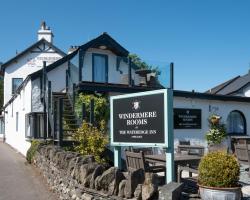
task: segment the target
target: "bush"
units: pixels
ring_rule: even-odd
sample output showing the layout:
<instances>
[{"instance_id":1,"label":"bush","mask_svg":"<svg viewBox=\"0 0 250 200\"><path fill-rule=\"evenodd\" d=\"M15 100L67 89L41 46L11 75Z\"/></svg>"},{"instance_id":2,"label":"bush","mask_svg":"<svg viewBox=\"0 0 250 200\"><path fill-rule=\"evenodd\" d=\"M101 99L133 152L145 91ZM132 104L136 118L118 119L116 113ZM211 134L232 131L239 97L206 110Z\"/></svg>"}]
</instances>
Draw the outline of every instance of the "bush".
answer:
<instances>
[{"instance_id":1,"label":"bush","mask_svg":"<svg viewBox=\"0 0 250 200\"><path fill-rule=\"evenodd\" d=\"M218 152L213 152L208 154L201 159L198 170L199 174L198 179L198 183L203 186L216 187L236 187L239 179L240 169L239 165L235 156L222 151L216 151Z\"/></svg>"},{"instance_id":2,"label":"bush","mask_svg":"<svg viewBox=\"0 0 250 200\"><path fill-rule=\"evenodd\" d=\"M33 161L34 156L36 152L43 143L41 141L33 140L31 141L31 145L26 154L26 160L29 161L27 162L31 164Z\"/></svg>"},{"instance_id":3,"label":"bush","mask_svg":"<svg viewBox=\"0 0 250 200\"><path fill-rule=\"evenodd\" d=\"M84 121L82 125L73 136L76 141L76 143L74 146L75 151L76 151L83 155L93 155L95 158L97 162L103 162L104 160L102 157L102 155L105 150L107 143L108 145L108 140L104 133L104 130L102 126L99 129Z\"/></svg>"}]
</instances>

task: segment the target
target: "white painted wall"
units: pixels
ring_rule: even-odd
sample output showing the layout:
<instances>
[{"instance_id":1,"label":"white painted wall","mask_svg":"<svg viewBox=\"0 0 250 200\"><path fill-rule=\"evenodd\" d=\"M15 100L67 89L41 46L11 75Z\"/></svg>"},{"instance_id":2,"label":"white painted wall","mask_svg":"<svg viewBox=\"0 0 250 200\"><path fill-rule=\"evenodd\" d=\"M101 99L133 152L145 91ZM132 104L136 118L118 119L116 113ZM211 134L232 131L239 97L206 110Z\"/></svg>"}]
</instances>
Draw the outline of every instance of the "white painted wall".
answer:
<instances>
[{"instance_id":1,"label":"white painted wall","mask_svg":"<svg viewBox=\"0 0 250 200\"><path fill-rule=\"evenodd\" d=\"M243 91L244 96L246 97L250 97L250 84L249 84L242 89Z\"/></svg>"},{"instance_id":2,"label":"white painted wall","mask_svg":"<svg viewBox=\"0 0 250 200\"><path fill-rule=\"evenodd\" d=\"M43 61L46 61L48 65L54 62L62 57L62 56L57 53L51 53L53 52L47 53L34 53L28 52L28 53L24 55L19 59L14 62L13 62L8 66L6 67L4 75L4 103L5 105L12 96L12 78L23 78L23 80L30 74L41 69L43 65ZM39 50L36 48L32 49L35 50Z\"/></svg>"},{"instance_id":3,"label":"white painted wall","mask_svg":"<svg viewBox=\"0 0 250 200\"><path fill-rule=\"evenodd\" d=\"M208 119L211 114L217 114L221 116L222 118L222 122L226 124L229 113L234 110L238 110L242 112L244 115L246 119L247 129L247 134L250 135L250 103L242 102L225 101L211 100L207 100L191 98L178 97L174 97L174 108L186 108L201 109L202 111L202 128L200 129L175 129L174 132L175 146L177 146L180 139L181 140L190 140L192 145L196 145L194 144L200 145L207 146L206 140L205 139L205 135L209 128L208 125ZM209 105L211 109L209 111Z\"/></svg>"},{"instance_id":4,"label":"white painted wall","mask_svg":"<svg viewBox=\"0 0 250 200\"><path fill-rule=\"evenodd\" d=\"M93 48L91 48L87 50L84 58L83 68L83 72L82 77L83 81L92 81L92 54L94 53L103 54L108 56L108 82L111 83L121 83L122 76L127 75L128 75L128 64L122 61L121 61L119 69L119 71L116 70L116 62L117 56L112 52L108 50L104 50ZM135 74L135 70L132 69L132 77L135 81L135 85L139 83L139 78L137 74ZM121 71L122 73L119 72Z\"/></svg>"},{"instance_id":5,"label":"white painted wall","mask_svg":"<svg viewBox=\"0 0 250 200\"><path fill-rule=\"evenodd\" d=\"M66 85L65 78L66 80L66 70L68 66L67 63L65 63L61 65L47 73L48 79L50 82L51 80L52 91L55 92L60 92L65 89ZM40 97L41 92L40 79L38 78L32 81L32 91L31 95L32 101L31 103L32 107L32 112L42 112L43 110L43 105L40 99L41 99L41 95Z\"/></svg>"},{"instance_id":6,"label":"white painted wall","mask_svg":"<svg viewBox=\"0 0 250 200\"><path fill-rule=\"evenodd\" d=\"M5 112L5 133L6 143L7 143L16 149L25 156L27 151L30 146L30 142L25 139L25 115L30 112L31 112L31 81L29 81L26 86L22 89L20 93L13 102L6 107ZM19 116L18 121L18 131L16 131L16 115L17 111Z\"/></svg>"}]
</instances>

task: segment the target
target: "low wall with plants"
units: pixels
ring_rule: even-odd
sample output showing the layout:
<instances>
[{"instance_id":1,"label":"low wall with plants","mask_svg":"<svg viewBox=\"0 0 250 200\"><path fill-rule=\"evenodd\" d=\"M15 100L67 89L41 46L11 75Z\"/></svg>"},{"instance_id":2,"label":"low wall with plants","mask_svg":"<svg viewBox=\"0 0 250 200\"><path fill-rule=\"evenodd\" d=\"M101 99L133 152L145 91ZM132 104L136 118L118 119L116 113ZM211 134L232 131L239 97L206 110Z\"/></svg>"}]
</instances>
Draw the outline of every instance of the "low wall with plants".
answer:
<instances>
[{"instance_id":1,"label":"low wall with plants","mask_svg":"<svg viewBox=\"0 0 250 200\"><path fill-rule=\"evenodd\" d=\"M60 199L75 199L79 200L84 199L84 200L101 199L130 199L130 198L146 200L147 199L158 199L158 195L157 174L146 173L142 170L138 170L131 173L126 173L119 170L118 168L96 162L94 156L82 156L81 154L74 152L66 151L56 146L50 145L39 145L36 143L30 151L29 158L31 163L38 168L47 181L51 189L59 195Z\"/></svg>"}]
</instances>

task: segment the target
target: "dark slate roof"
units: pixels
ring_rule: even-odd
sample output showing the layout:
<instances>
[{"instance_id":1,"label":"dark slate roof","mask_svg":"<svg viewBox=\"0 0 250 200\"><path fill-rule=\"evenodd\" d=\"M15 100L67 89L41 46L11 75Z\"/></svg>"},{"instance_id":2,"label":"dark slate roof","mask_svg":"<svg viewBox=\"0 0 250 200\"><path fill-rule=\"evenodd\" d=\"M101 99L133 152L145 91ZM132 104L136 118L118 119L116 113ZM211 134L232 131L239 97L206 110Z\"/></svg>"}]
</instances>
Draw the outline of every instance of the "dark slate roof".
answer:
<instances>
[{"instance_id":1,"label":"dark slate roof","mask_svg":"<svg viewBox=\"0 0 250 200\"><path fill-rule=\"evenodd\" d=\"M232 83L241 76L237 76L229 80L214 87L206 91L205 93L215 94L219 94L220 91Z\"/></svg>"},{"instance_id":2,"label":"dark slate roof","mask_svg":"<svg viewBox=\"0 0 250 200\"><path fill-rule=\"evenodd\" d=\"M105 45L106 47L117 55L123 57L127 57L129 53L130 52L123 47L111 37L108 33L105 32L96 38L80 46L79 49L85 50L91 48L98 48L102 45Z\"/></svg>"},{"instance_id":3,"label":"dark slate roof","mask_svg":"<svg viewBox=\"0 0 250 200\"><path fill-rule=\"evenodd\" d=\"M227 95L212 94L204 93L194 92L186 91L174 90L175 91L173 93L174 97L179 97L192 98L208 100L228 101L241 102L246 102L250 103L250 97L233 96Z\"/></svg>"},{"instance_id":4,"label":"dark slate roof","mask_svg":"<svg viewBox=\"0 0 250 200\"><path fill-rule=\"evenodd\" d=\"M232 95L238 92L242 89L249 84L250 84L250 72L242 76L238 76L230 80L215 87L210 90L206 91L206 93L215 94L228 95Z\"/></svg>"},{"instance_id":5,"label":"dark slate roof","mask_svg":"<svg viewBox=\"0 0 250 200\"><path fill-rule=\"evenodd\" d=\"M21 57L25 54L30 51L34 48L44 43L53 49L58 53L63 56L67 55L61 50L51 43L44 39L42 39L33 44L32 45L21 52L14 57L9 60L1 65L2 70L3 70L7 67L14 61L15 61Z\"/></svg>"}]
</instances>

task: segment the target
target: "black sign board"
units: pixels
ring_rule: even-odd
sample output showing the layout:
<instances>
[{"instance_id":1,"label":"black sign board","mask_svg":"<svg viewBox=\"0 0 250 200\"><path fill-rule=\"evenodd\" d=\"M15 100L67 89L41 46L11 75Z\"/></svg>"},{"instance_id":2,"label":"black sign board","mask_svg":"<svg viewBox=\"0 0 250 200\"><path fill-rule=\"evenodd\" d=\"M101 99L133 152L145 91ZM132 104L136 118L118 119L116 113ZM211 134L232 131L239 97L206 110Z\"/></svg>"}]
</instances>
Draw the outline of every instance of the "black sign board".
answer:
<instances>
[{"instance_id":1,"label":"black sign board","mask_svg":"<svg viewBox=\"0 0 250 200\"><path fill-rule=\"evenodd\" d=\"M174 111L174 128L177 129L201 129L201 109L193 109L179 108L175 108Z\"/></svg>"},{"instance_id":2,"label":"black sign board","mask_svg":"<svg viewBox=\"0 0 250 200\"><path fill-rule=\"evenodd\" d=\"M111 144L116 145L124 145L131 146L136 144L143 145L154 146L158 144L166 146L167 141L166 124L166 114L167 94L166 90L165 90L147 92L127 95L116 96L111 98Z\"/></svg>"}]
</instances>

